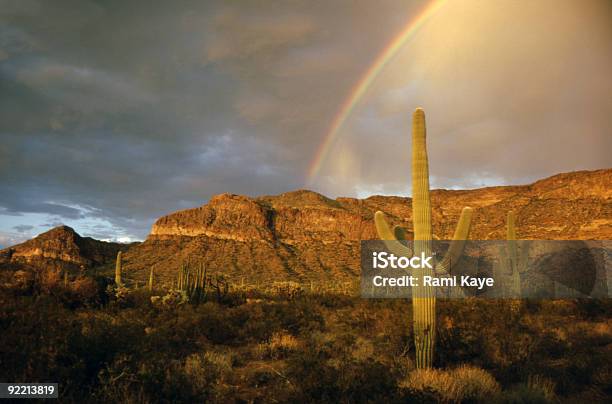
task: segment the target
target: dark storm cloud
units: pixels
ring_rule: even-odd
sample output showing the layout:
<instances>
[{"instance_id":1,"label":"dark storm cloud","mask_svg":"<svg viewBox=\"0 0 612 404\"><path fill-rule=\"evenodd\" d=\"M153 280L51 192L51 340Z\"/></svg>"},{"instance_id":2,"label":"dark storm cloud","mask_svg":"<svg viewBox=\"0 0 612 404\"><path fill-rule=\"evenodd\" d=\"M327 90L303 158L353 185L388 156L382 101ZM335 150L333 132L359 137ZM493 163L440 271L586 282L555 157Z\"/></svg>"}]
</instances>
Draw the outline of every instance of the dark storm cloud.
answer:
<instances>
[{"instance_id":1,"label":"dark storm cloud","mask_svg":"<svg viewBox=\"0 0 612 404\"><path fill-rule=\"evenodd\" d=\"M0 0L0 215L35 215L36 225L75 221L78 232L101 238L114 238L118 233L144 238L154 218L171 211L200 205L215 193L229 192L254 195L279 193L303 187L306 170L331 122L348 93L382 49L427 2L381 1L294 1L290 2L256 1L66 1ZM536 124L533 118L509 124L506 117L468 115L453 110L456 94L462 93L463 110L478 109L501 97L518 99L499 84L499 77L478 68L469 78L473 83L484 77L482 86L452 82L453 65L447 62L434 80L409 66L412 54L396 70L427 78L415 85L399 81L395 89L371 93L372 99L346 126L346 133L315 187L331 195L400 191L410 163L406 160L406 111L423 103L436 119L431 129L447 134L447 141L432 141L432 159L436 159L439 184L475 185L485 173L491 181L510 182L549 174L551 167L534 162L513 166L512 159L478 153L478 148L511 145L508 152L519 153L521 146L544 147L533 140L533 132L547 126L551 132L569 127L563 115L555 126ZM602 149L603 141L591 136L579 153ZM525 106L536 113L539 100L537 90L530 90ZM16 240L10 225L3 236L0 222L0 244ZM535 46L524 51L528 59L547 52ZM602 119L598 116L589 129L601 134ZM598 102L600 114L610 113L610 104ZM459 164L451 158L459 149L465 157ZM518 130L524 134L508 140L507 132ZM416 51L427 54L429 43L422 43ZM571 162L553 169L575 169ZM601 85L582 94L603 92ZM500 71L494 61L488 61L491 71ZM588 62L605 66L607 59ZM513 101L502 112L512 113ZM565 150L561 143L550 147ZM509 58L523 51L514 49ZM466 62L461 69L474 69Z\"/></svg>"},{"instance_id":2,"label":"dark storm cloud","mask_svg":"<svg viewBox=\"0 0 612 404\"><path fill-rule=\"evenodd\" d=\"M99 218L143 238L154 218L172 210L200 205L215 193L230 192L253 194L277 193L303 186L303 173L316 144L345 91L392 31L376 29L364 39L351 38L353 31L335 23L335 16L344 14L348 8L324 3L242 2L155 2L11 1L0 6L0 84L1 184L0 202L5 214L48 213L60 219ZM371 20L397 27L418 3L392 19L383 13L367 16L373 7L363 1L360 12L352 12L346 23L361 25ZM388 12L394 7L392 2L386 4Z\"/></svg>"}]
</instances>

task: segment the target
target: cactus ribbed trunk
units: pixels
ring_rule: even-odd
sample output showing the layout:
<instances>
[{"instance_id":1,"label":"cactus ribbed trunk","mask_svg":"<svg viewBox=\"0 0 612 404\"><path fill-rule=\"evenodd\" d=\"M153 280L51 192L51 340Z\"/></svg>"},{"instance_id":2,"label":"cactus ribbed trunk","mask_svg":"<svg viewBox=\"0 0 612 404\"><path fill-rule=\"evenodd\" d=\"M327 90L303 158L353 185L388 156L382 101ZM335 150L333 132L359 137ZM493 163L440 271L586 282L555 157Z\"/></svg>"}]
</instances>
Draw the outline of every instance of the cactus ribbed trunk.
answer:
<instances>
[{"instance_id":1,"label":"cactus ribbed trunk","mask_svg":"<svg viewBox=\"0 0 612 404\"><path fill-rule=\"evenodd\" d=\"M427 149L426 144L426 132L424 111L418 107L413 115L412 152L412 212L414 228L414 250L397 241L406 238L403 230L397 226L392 231L386 221L383 211L377 211L374 217L375 225L379 236L384 242L388 250L399 256L409 257L415 255L432 256L432 238L433 238ZM428 368L432 366L436 333L436 292L434 286L423 286L423 276L434 276L435 271L445 274L450 274L463 253L464 247L469 234L473 209L469 207L463 207L450 247L442 260L435 259L435 268L413 269L412 275L418 280L412 290L413 326L415 337L416 363L417 368Z\"/></svg>"},{"instance_id":2,"label":"cactus ribbed trunk","mask_svg":"<svg viewBox=\"0 0 612 404\"><path fill-rule=\"evenodd\" d=\"M432 230L431 207L429 180L428 159L426 145L426 132L424 111L419 108L413 114L412 154L412 209L414 229L414 254L419 256L422 251L426 256L432 256ZM433 269L424 268L424 269L413 270L413 274L419 278L418 286L413 289L412 303L413 307L413 325L415 337L416 361L417 368L427 368L432 367L435 338L436 304L434 287L421 285L424 276L434 276Z\"/></svg>"}]
</instances>

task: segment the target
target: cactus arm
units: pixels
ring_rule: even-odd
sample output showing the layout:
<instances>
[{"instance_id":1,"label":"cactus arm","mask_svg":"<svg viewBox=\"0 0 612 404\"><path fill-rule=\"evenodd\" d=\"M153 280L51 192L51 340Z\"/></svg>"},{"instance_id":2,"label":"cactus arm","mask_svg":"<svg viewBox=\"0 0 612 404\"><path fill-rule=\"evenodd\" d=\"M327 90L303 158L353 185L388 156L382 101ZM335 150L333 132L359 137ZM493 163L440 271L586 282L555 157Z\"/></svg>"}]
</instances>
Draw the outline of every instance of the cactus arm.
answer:
<instances>
[{"instance_id":1,"label":"cactus arm","mask_svg":"<svg viewBox=\"0 0 612 404\"><path fill-rule=\"evenodd\" d=\"M464 250L466 241L468 239L473 211L473 209L469 207L465 207L462 211L453 236L453 239L447 252L444 257L436 266L436 271L448 273L452 272L452 267L458 262Z\"/></svg>"},{"instance_id":2,"label":"cactus arm","mask_svg":"<svg viewBox=\"0 0 612 404\"><path fill-rule=\"evenodd\" d=\"M399 242L397 240L394 233L390 229L385 219L384 213L378 210L375 214L375 223L378 235L384 242L388 250L398 256L402 256L411 257L413 252L409 247L403 245Z\"/></svg>"}]
</instances>

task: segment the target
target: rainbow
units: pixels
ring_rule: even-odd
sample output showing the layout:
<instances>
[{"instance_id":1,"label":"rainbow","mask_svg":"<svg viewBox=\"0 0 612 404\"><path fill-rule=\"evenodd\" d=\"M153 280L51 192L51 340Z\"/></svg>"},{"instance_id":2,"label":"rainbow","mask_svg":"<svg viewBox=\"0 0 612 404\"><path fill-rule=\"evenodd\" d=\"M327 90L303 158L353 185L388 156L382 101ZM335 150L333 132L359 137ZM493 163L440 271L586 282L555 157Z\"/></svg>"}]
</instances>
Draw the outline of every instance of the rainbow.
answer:
<instances>
[{"instance_id":1,"label":"rainbow","mask_svg":"<svg viewBox=\"0 0 612 404\"><path fill-rule=\"evenodd\" d=\"M433 0L429 5L422 10L419 14L409 21L406 25L389 43L370 66L366 72L351 90L348 97L344 101L334 118L319 147L316 154L309 167L306 182L309 186L315 180L331 148L338 136L342 127L374 81L388 63L411 37L442 7L446 0Z\"/></svg>"}]
</instances>

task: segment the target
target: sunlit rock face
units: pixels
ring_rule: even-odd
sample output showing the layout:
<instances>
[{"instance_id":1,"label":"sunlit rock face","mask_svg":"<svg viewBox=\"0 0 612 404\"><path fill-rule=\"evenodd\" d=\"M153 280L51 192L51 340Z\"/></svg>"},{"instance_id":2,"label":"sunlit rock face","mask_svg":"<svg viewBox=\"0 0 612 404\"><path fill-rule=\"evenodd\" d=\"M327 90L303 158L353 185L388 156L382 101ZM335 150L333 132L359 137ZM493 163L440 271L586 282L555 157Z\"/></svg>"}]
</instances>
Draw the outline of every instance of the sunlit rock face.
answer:
<instances>
[{"instance_id":1,"label":"sunlit rock face","mask_svg":"<svg viewBox=\"0 0 612 404\"><path fill-rule=\"evenodd\" d=\"M374 211L382 210L393 224L405 226L408 230L408 238L412 237L411 198L375 196L366 199L340 198L333 200L311 191L299 190L279 195L253 198L228 194L214 196L209 203L200 207L172 213L157 220L145 242L130 249L125 256L127 270L144 276L152 265L160 273L172 274L183 262L201 262L211 269L235 277L260 278L318 279L322 277L343 280L354 279L359 272L359 241L377 238L373 222ZM518 237L524 239L612 239L612 169L562 174L539 181L531 185L495 187L461 191L436 190L431 193L435 239L450 239L463 206L470 206L475 209L470 240L505 239L505 219L508 210L517 212Z\"/></svg>"},{"instance_id":2,"label":"sunlit rock face","mask_svg":"<svg viewBox=\"0 0 612 404\"><path fill-rule=\"evenodd\" d=\"M184 263L203 264L212 272L223 273L231 278L262 279L287 279L303 281L326 279L337 281L354 280L359 273L360 257L360 240L377 239L372 216L378 210L384 211L391 224L403 225L407 230L408 238L412 238L411 198L375 196L366 199L344 198L331 199L311 191L299 190L274 196L251 197L229 194L217 195L201 207L179 211L159 218L154 224L146 242L129 245L102 242L79 236L72 228L60 226L22 244L0 251L0 265L24 264L38 268L68 265L75 268L92 268L111 265L119 249L123 249L124 270L128 278L146 280L152 266L162 282L171 282L177 270ZM450 240L462 208L470 205L474 210L470 240L492 240L505 238L505 222L507 211L514 210L517 215L518 239L612 240L612 169L562 174L524 186L493 187L461 191L435 190L431 192L434 238Z\"/></svg>"},{"instance_id":3,"label":"sunlit rock face","mask_svg":"<svg viewBox=\"0 0 612 404\"><path fill-rule=\"evenodd\" d=\"M71 228L67 226L58 226L24 243L0 251L0 264L26 265L30 267L42 269L49 268L76 268L85 270L111 262L115 257L120 248L126 249L127 245L103 242L86 237L82 237Z\"/></svg>"},{"instance_id":4,"label":"sunlit rock face","mask_svg":"<svg viewBox=\"0 0 612 404\"><path fill-rule=\"evenodd\" d=\"M205 236L236 241L259 240L271 240L273 236L271 226L271 210L257 203L253 199L243 196L228 194L222 194L213 197L208 204L198 208L180 211L160 218L154 224L149 238L154 237L175 236L188 236L192 237Z\"/></svg>"}]
</instances>

